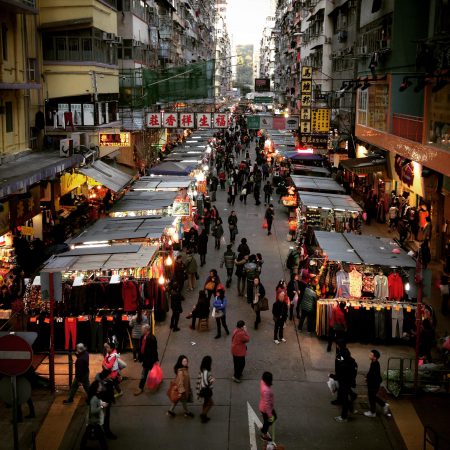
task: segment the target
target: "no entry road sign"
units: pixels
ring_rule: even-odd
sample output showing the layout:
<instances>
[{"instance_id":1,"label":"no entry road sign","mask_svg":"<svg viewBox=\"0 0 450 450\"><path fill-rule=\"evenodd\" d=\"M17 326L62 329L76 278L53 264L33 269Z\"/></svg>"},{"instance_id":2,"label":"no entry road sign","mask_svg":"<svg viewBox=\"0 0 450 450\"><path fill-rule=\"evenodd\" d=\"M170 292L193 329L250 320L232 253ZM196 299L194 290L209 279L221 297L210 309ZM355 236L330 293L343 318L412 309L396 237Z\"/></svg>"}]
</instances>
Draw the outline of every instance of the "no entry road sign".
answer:
<instances>
[{"instance_id":1,"label":"no entry road sign","mask_svg":"<svg viewBox=\"0 0 450 450\"><path fill-rule=\"evenodd\" d=\"M31 366L33 353L30 345L22 338L14 335L7 335L0 338L0 374L8 376L16 376L24 374Z\"/></svg>"}]
</instances>

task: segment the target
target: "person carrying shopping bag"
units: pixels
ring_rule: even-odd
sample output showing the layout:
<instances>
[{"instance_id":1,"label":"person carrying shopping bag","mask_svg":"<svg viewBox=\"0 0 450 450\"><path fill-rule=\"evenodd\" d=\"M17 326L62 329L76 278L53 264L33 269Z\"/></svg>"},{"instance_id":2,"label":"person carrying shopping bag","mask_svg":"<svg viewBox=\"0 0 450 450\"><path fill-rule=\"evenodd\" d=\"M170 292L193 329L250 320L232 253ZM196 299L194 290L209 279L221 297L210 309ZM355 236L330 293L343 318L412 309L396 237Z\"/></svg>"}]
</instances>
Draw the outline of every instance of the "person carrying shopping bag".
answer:
<instances>
[{"instance_id":1,"label":"person carrying shopping bag","mask_svg":"<svg viewBox=\"0 0 450 450\"><path fill-rule=\"evenodd\" d=\"M216 320L217 329L217 333L214 339L219 339L221 336L221 327L223 327L227 335L231 334L230 333L226 321L226 315L227 299L225 296L225 289L218 289L216 298L213 303L213 316Z\"/></svg>"}]
</instances>

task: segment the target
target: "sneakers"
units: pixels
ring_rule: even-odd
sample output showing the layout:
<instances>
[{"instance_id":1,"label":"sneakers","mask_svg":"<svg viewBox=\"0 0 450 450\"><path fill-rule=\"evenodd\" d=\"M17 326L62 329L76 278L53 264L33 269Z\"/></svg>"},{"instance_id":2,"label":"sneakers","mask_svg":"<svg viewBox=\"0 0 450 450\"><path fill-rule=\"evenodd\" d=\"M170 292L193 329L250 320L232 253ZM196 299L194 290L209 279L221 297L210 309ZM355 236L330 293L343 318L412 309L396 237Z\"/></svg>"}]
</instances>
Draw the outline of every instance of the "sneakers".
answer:
<instances>
[{"instance_id":1,"label":"sneakers","mask_svg":"<svg viewBox=\"0 0 450 450\"><path fill-rule=\"evenodd\" d=\"M364 411L364 416L371 418L372 418L376 417L376 413L372 413L371 411L366 411L365 413Z\"/></svg>"},{"instance_id":2,"label":"sneakers","mask_svg":"<svg viewBox=\"0 0 450 450\"><path fill-rule=\"evenodd\" d=\"M339 423L344 423L349 421L345 418L345 419L340 416L338 416L334 418L335 421Z\"/></svg>"},{"instance_id":3,"label":"sneakers","mask_svg":"<svg viewBox=\"0 0 450 450\"><path fill-rule=\"evenodd\" d=\"M275 338L274 343L278 345L279 343L280 345L280 341L276 339Z\"/></svg>"},{"instance_id":4,"label":"sneakers","mask_svg":"<svg viewBox=\"0 0 450 450\"><path fill-rule=\"evenodd\" d=\"M287 342L285 338L283 338L280 340L284 343Z\"/></svg>"},{"instance_id":5,"label":"sneakers","mask_svg":"<svg viewBox=\"0 0 450 450\"><path fill-rule=\"evenodd\" d=\"M387 403L386 402L383 408L383 413L386 415L390 415L390 405Z\"/></svg>"},{"instance_id":6,"label":"sneakers","mask_svg":"<svg viewBox=\"0 0 450 450\"><path fill-rule=\"evenodd\" d=\"M237 383L241 383L241 380L233 376L232 379L233 381Z\"/></svg>"},{"instance_id":7,"label":"sneakers","mask_svg":"<svg viewBox=\"0 0 450 450\"><path fill-rule=\"evenodd\" d=\"M116 398L120 398L119 397L123 396L123 391L121 391L114 394L115 399Z\"/></svg>"},{"instance_id":8,"label":"sneakers","mask_svg":"<svg viewBox=\"0 0 450 450\"><path fill-rule=\"evenodd\" d=\"M188 411L184 413L184 417L186 417L193 418L194 416L194 414L192 412Z\"/></svg>"}]
</instances>

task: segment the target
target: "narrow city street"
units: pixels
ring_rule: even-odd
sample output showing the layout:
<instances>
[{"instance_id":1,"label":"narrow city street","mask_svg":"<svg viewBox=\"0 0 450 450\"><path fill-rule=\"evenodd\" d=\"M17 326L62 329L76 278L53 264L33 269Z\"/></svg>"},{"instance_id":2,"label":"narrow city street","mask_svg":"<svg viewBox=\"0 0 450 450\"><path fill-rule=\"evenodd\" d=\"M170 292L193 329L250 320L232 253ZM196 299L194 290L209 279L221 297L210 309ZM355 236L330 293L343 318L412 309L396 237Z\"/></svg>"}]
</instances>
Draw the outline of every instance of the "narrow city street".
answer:
<instances>
[{"instance_id":1,"label":"narrow city street","mask_svg":"<svg viewBox=\"0 0 450 450\"><path fill-rule=\"evenodd\" d=\"M368 408L364 377L369 365L368 354L372 347L353 343L350 348L359 365L357 410L348 423L336 423L334 417L340 414L339 407L330 404L332 397L326 384L329 373L334 371L334 352L326 353L326 343L305 332L297 332L293 323L288 321L285 330L286 343L275 345L273 341L273 322L270 310L262 313L262 323L257 331L253 330L254 314L245 298L237 296L236 277L226 293L228 300L227 322L231 331L239 319L245 320L251 337L242 384L236 384L230 379L233 374L230 335L215 340L215 322L209 318L209 332L200 332L189 329L190 321L184 318L196 302L198 288L193 292L186 292L179 333L169 331L170 312L165 322L156 326L159 356L164 373L164 382L156 393L146 392L137 398L133 394L137 387L141 366L133 362L129 353L123 356L129 364L124 374L128 378L122 384L124 394L112 408L111 428L118 436L117 441L109 441L110 450L129 448L200 449L222 450L231 449L254 450L264 448L259 431L261 416L258 410L260 376L266 369L274 374L275 409L278 415L276 426L276 440L290 449L335 449L337 441L341 449L404 449L393 419L387 417L367 418L362 415ZM252 252L262 252L264 262L261 278L271 305L275 297L275 287L279 280L288 276L284 266L290 244L287 240L287 213L285 208L277 204L278 195L273 199L276 210L273 235L269 236L262 227L265 205L255 206L253 197L249 196L245 206L237 200L234 209L237 213L239 234L237 241L246 236ZM189 359L191 383L194 390L200 363L203 356L210 354L213 360L213 375L217 380L214 386L214 406L210 413L211 421L204 425L199 420L200 403L196 398L191 408L195 414L194 418L183 418L181 405L177 407L177 417L172 418L166 415L169 403L166 393L170 380L174 378L173 367L179 354L185 354ZM210 236L206 264L200 271L200 284L204 283L210 269L217 268L222 282L225 278L225 269L219 269L224 247L217 251ZM70 448L78 448L80 435L84 429L84 416L80 414L72 424L65 441ZM411 354L411 348L381 347L383 368L389 355L406 356ZM216 206L225 222L232 208L227 204L225 192L218 190ZM228 227L224 226L226 239L229 240ZM99 371L92 366L91 373Z\"/></svg>"}]
</instances>

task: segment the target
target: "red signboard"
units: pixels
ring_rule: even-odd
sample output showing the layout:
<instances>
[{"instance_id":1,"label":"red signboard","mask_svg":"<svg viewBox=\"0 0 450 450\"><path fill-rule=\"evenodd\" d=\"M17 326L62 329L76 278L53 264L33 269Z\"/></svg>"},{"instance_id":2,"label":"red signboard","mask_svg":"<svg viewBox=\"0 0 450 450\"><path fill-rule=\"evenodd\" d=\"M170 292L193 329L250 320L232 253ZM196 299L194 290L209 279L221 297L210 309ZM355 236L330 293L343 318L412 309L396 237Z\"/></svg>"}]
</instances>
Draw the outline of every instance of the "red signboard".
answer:
<instances>
[{"instance_id":1,"label":"red signboard","mask_svg":"<svg viewBox=\"0 0 450 450\"><path fill-rule=\"evenodd\" d=\"M7 335L0 338L0 374L8 376L16 376L24 374L31 366L33 354L31 346L22 338L14 335Z\"/></svg>"}]
</instances>

